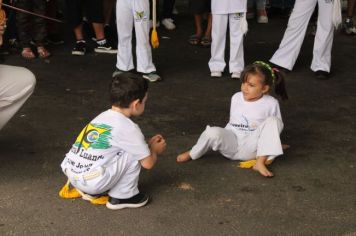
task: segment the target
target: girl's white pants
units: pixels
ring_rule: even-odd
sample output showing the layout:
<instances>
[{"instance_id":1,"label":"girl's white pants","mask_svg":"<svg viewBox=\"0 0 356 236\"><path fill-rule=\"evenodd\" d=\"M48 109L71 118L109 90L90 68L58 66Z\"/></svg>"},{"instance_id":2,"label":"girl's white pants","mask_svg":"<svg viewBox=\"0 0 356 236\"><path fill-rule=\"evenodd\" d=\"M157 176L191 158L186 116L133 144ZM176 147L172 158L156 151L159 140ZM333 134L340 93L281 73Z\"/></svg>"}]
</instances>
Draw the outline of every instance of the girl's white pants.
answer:
<instances>
[{"instance_id":1,"label":"girl's white pants","mask_svg":"<svg viewBox=\"0 0 356 236\"><path fill-rule=\"evenodd\" d=\"M149 14L150 16L149 0L118 0L116 6L117 25L118 37L118 45L117 62L116 66L119 70L128 71L134 69L132 50L132 34L133 26L134 24L136 39L137 71L143 73L149 73L157 70L156 69L152 61L152 54L149 42Z\"/></svg>"},{"instance_id":2,"label":"girl's white pants","mask_svg":"<svg viewBox=\"0 0 356 236\"><path fill-rule=\"evenodd\" d=\"M292 70L296 61L302 45L305 36L309 21L317 3L319 8L318 15L316 36L314 42L313 57L311 67L312 71L322 70L323 71L330 72L331 60L331 54L333 39L334 29L332 21L333 5L332 0L297 0L289 20L288 25L283 38L278 49L270 60L273 63L282 67Z\"/></svg>"},{"instance_id":3,"label":"girl's white pants","mask_svg":"<svg viewBox=\"0 0 356 236\"><path fill-rule=\"evenodd\" d=\"M211 72L216 71L223 72L226 65L225 60L225 52L226 38L227 26L229 22L230 36L230 50L229 69L230 73L235 73L233 72L241 73L244 67L244 61L243 38L244 34L241 29L241 23L240 23L243 18L245 13L235 13L231 14L212 14L212 35L211 54L211 58L209 62L209 67Z\"/></svg>"},{"instance_id":4,"label":"girl's white pants","mask_svg":"<svg viewBox=\"0 0 356 236\"><path fill-rule=\"evenodd\" d=\"M194 161L204 155L209 150L219 151L224 156L232 160L251 160L261 156L268 156L268 160L271 160L283 153L282 147L280 139L280 134L283 128L283 123L278 117L269 117L254 131L243 137L238 137L232 130L225 128L207 126L204 132L202 133L197 142L190 151L190 156Z\"/></svg>"},{"instance_id":5,"label":"girl's white pants","mask_svg":"<svg viewBox=\"0 0 356 236\"><path fill-rule=\"evenodd\" d=\"M0 131L5 125L13 116L20 108L30 96L34 90L36 82L34 74L26 68L13 66L4 65L0 65Z\"/></svg>"},{"instance_id":6,"label":"girl's white pants","mask_svg":"<svg viewBox=\"0 0 356 236\"><path fill-rule=\"evenodd\" d=\"M73 173L67 169L62 170L67 176L69 180L72 185L85 193L92 195L101 194L108 191L108 195L112 197L122 199L126 199L131 197L139 193L138 187L138 183L141 166L138 161L132 161L129 154L126 153L122 156L114 160L109 164L107 166L96 169L87 174L83 174L77 175ZM97 173L98 177L87 179L87 176L91 176Z\"/></svg>"}]
</instances>

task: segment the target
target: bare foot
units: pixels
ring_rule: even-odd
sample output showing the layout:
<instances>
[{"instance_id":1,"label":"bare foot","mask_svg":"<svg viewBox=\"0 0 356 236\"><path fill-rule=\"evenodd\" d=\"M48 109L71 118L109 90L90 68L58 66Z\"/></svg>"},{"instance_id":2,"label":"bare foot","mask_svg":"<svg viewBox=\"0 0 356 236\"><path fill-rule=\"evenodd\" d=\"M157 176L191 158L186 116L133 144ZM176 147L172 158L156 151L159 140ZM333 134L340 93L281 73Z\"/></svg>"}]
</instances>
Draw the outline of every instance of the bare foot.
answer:
<instances>
[{"instance_id":1,"label":"bare foot","mask_svg":"<svg viewBox=\"0 0 356 236\"><path fill-rule=\"evenodd\" d=\"M290 145L286 144L282 144L282 149L285 150L290 148Z\"/></svg>"},{"instance_id":2,"label":"bare foot","mask_svg":"<svg viewBox=\"0 0 356 236\"><path fill-rule=\"evenodd\" d=\"M186 151L188 152L185 152L177 156L177 159L176 159L178 163L181 163L186 162L190 160L191 160L190 153L190 151Z\"/></svg>"},{"instance_id":3,"label":"bare foot","mask_svg":"<svg viewBox=\"0 0 356 236\"><path fill-rule=\"evenodd\" d=\"M274 176L273 173L268 170L266 166L263 162L257 160L256 164L253 166L253 170L254 170L260 173L262 176L267 177L272 177Z\"/></svg>"}]
</instances>

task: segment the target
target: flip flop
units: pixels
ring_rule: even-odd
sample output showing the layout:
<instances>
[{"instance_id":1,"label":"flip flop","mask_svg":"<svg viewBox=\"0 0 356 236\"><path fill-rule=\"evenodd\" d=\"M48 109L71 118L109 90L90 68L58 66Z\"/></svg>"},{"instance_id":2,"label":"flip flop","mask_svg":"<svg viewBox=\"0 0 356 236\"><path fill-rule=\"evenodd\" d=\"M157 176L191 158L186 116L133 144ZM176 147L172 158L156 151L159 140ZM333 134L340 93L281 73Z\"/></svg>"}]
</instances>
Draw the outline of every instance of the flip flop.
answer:
<instances>
[{"instance_id":1,"label":"flip flop","mask_svg":"<svg viewBox=\"0 0 356 236\"><path fill-rule=\"evenodd\" d=\"M26 48L28 47L24 48L23 49L21 53L21 56L25 59L30 60L35 58L36 57L32 50L30 49L32 48Z\"/></svg>"},{"instance_id":2,"label":"flip flop","mask_svg":"<svg viewBox=\"0 0 356 236\"><path fill-rule=\"evenodd\" d=\"M47 58L51 56L50 52L44 47L42 46L38 46L37 49L37 51L39 58L43 59Z\"/></svg>"},{"instance_id":3,"label":"flip flop","mask_svg":"<svg viewBox=\"0 0 356 236\"><path fill-rule=\"evenodd\" d=\"M194 46L199 44L201 39L202 38L196 35L191 35L188 40L189 44L194 45Z\"/></svg>"},{"instance_id":4,"label":"flip flop","mask_svg":"<svg viewBox=\"0 0 356 236\"><path fill-rule=\"evenodd\" d=\"M211 45L211 41L212 41L210 37L204 36L201 40L201 42L200 42L202 46L203 46L207 47Z\"/></svg>"}]
</instances>

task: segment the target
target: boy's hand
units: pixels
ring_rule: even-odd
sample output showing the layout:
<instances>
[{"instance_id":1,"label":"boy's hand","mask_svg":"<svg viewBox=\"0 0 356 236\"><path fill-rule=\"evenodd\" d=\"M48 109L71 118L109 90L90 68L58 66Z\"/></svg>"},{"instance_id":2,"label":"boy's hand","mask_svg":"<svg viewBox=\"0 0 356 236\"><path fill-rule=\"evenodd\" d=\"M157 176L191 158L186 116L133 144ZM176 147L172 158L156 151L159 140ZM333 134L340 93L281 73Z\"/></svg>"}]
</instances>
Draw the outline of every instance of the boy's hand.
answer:
<instances>
[{"instance_id":1,"label":"boy's hand","mask_svg":"<svg viewBox=\"0 0 356 236\"><path fill-rule=\"evenodd\" d=\"M148 143L150 143L149 144L151 151L156 153L159 154L163 153L166 148L166 142L162 135L158 134L158 135L153 136Z\"/></svg>"}]
</instances>

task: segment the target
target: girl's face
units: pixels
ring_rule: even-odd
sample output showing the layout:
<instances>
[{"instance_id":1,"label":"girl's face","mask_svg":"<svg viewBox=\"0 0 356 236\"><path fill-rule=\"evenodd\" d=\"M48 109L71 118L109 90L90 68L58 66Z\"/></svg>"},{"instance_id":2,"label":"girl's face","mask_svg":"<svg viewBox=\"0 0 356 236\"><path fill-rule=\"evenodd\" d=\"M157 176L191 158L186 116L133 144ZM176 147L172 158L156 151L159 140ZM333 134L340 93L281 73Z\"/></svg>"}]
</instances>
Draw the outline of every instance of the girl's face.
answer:
<instances>
[{"instance_id":1,"label":"girl's face","mask_svg":"<svg viewBox=\"0 0 356 236\"><path fill-rule=\"evenodd\" d=\"M244 100L250 102L255 101L259 99L266 93L269 91L269 86L264 84L263 82L263 78L261 78L261 75L257 74L252 74L248 75L247 80L241 84L241 91L243 94Z\"/></svg>"}]
</instances>

